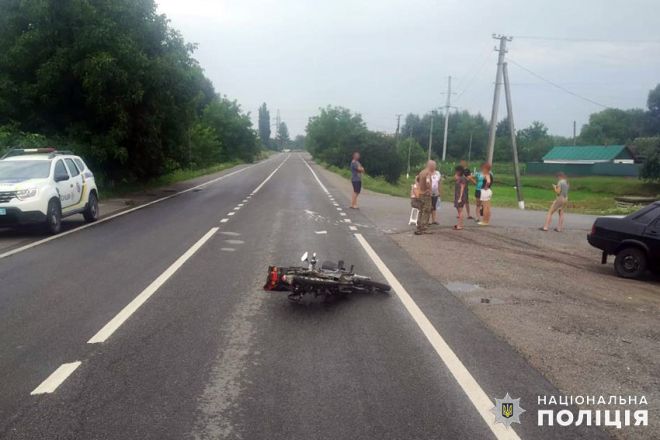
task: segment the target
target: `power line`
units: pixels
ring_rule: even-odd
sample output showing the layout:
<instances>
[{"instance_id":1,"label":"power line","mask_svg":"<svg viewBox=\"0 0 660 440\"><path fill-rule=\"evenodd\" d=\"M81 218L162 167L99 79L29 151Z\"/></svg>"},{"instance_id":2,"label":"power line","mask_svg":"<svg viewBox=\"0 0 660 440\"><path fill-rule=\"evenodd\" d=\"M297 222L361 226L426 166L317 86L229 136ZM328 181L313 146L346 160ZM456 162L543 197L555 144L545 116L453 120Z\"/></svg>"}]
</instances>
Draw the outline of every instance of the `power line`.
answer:
<instances>
[{"instance_id":1,"label":"power line","mask_svg":"<svg viewBox=\"0 0 660 440\"><path fill-rule=\"evenodd\" d=\"M660 40L647 39L647 40L642 39L638 40L614 39L583 38L560 37L540 36L515 36L516 39L540 40L555 41L577 42L594 43L617 43L628 44L651 43L660 43Z\"/></svg>"},{"instance_id":2,"label":"power line","mask_svg":"<svg viewBox=\"0 0 660 440\"><path fill-rule=\"evenodd\" d=\"M512 63L539 79L553 86L558 89L563 91L573 96L603 108L611 108L611 106L606 105L586 97L578 94L540 75L521 65L512 59L507 60Z\"/></svg>"}]
</instances>

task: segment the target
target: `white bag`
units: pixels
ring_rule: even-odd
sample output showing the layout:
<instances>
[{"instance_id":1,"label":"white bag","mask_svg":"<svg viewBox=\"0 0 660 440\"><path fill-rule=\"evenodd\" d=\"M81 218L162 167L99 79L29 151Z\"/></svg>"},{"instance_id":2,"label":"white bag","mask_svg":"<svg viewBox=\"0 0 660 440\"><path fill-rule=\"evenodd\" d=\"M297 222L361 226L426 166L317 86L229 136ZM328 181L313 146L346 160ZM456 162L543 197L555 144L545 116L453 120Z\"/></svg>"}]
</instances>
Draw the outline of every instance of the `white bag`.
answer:
<instances>
[{"instance_id":1,"label":"white bag","mask_svg":"<svg viewBox=\"0 0 660 440\"><path fill-rule=\"evenodd\" d=\"M480 193L480 199L482 202L486 202L491 200L492 198L492 189L482 189Z\"/></svg>"}]
</instances>

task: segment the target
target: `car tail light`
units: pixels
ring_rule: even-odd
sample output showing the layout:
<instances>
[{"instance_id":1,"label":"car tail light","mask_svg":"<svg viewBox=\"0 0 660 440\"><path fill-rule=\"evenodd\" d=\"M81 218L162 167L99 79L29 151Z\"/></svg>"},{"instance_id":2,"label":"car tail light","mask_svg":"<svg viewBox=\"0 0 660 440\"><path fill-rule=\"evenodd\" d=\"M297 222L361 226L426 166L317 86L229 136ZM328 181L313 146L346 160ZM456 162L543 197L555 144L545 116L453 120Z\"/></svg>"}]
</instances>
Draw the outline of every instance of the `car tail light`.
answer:
<instances>
[{"instance_id":1,"label":"car tail light","mask_svg":"<svg viewBox=\"0 0 660 440\"><path fill-rule=\"evenodd\" d=\"M595 235L596 231L596 224L595 222L592 226L591 231L591 235Z\"/></svg>"}]
</instances>

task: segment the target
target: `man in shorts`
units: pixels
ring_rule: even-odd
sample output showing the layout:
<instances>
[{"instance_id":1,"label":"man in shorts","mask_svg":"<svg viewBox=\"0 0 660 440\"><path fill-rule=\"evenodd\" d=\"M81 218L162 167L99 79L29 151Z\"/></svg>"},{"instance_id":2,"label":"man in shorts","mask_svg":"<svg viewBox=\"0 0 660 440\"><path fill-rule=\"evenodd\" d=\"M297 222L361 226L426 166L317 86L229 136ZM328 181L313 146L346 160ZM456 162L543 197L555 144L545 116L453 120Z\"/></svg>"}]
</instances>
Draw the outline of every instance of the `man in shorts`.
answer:
<instances>
[{"instance_id":1,"label":"man in shorts","mask_svg":"<svg viewBox=\"0 0 660 440\"><path fill-rule=\"evenodd\" d=\"M362 183L362 175L365 171L360 162L360 152L354 152L352 158L350 166L351 172L351 179L353 190L352 200L350 208L353 209L358 209L358 202L357 204L358 197L361 191Z\"/></svg>"}]
</instances>

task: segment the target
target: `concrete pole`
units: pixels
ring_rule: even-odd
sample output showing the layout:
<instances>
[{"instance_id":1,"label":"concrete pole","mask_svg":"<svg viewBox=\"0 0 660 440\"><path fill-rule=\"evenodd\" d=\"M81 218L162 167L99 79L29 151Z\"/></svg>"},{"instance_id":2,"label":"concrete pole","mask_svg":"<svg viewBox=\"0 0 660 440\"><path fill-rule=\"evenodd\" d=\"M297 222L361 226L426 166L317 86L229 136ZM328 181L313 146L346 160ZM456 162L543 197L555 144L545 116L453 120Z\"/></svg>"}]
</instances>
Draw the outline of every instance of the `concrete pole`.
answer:
<instances>
[{"instance_id":1,"label":"concrete pole","mask_svg":"<svg viewBox=\"0 0 660 440\"><path fill-rule=\"evenodd\" d=\"M517 145L515 128L512 105L509 80L507 62L503 63L503 72L508 121L511 137L513 156L516 191L518 201L518 205L521 210L525 210L525 204L523 198L521 184Z\"/></svg>"},{"instance_id":2,"label":"concrete pole","mask_svg":"<svg viewBox=\"0 0 660 440\"><path fill-rule=\"evenodd\" d=\"M448 86L447 99L445 109L444 133L443 148L442 161L444 162L446 159L447 144L448 136L448 130L449 112L451 104L451 82L452 78L450 75L448 78Z\"/></svg>"},{"instance_id":3,"label":"concrete pole","mask_svg":"<svg viewBox=\"0 0 660 440\"><path fill-rule=\"evenodd\" d=\"M432 110L431 115L430 132L429 137L428 156L428 160L431 160L432 148L433 131L434 125L434 113Z\"/></svg>"},{"instance_id":4,"label":"concrete pole","mask_svg":"<svg viewBox=\"0 0 660 440\"><path fill-rule=\"evenodd\" d=\"M487 147L488 155L487 159L490 164L493 160L495 141L500 95L500 90L502 82L504 57L506 52L506 43L511 40L511 37L497 35L493 35L494 40L499 38L500 42L498 60L495 87L489 133L489 137Z\"/></svg>"}]
</instances>

